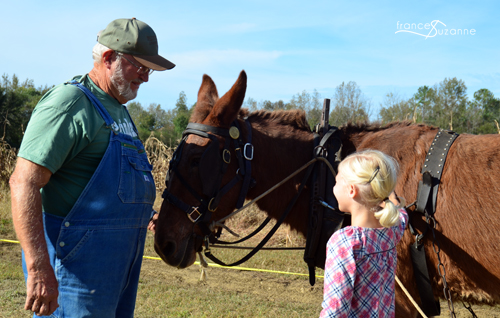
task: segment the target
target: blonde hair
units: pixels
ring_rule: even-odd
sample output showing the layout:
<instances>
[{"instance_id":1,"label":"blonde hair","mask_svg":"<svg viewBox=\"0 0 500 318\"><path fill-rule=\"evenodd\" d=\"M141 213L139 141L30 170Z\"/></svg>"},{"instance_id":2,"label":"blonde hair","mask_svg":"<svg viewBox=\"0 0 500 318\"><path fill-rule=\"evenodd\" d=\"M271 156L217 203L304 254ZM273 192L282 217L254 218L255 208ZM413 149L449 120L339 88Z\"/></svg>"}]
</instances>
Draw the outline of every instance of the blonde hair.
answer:
<instances>
[{"instance_id":1,"label":"blonde hair","mask_svg":"<svg viewBox=\"0 0 500 318\"><path fill-rule=\"evenodd\" d=\"M396 185L399 167L395 159L377 150L365 150L350 155L341 161L338 168L347 182L356 186L359 192L362 203L374 211L374 215L383 227L390 227L399 223L399 217L398 206L388 199L389 195L393 192ZM383 207L380 206L384 201Z\"/></svg>"}]
</instances>

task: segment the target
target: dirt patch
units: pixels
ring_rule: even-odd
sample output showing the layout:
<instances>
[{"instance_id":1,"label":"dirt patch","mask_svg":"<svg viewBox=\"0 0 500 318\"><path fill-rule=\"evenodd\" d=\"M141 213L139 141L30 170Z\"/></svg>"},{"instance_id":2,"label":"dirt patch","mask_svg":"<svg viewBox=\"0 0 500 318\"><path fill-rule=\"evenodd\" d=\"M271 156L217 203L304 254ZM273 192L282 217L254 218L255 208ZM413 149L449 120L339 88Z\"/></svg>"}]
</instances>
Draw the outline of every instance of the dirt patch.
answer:
<instances>
[{"instance_id":1,"label":"dirt patch","mask_svg":"<svg viewBox=\"0 0 500 318\"><path fill-rule=\"evenodd\" d=\"M141 275L144 279L153 278L160 279L167 284L183 284L190 287L196 288L200 286L231 292L251 294L255 297L261 297L271 301L282 300L285 294L288 301L309 304L315 304L321 306L323 287L323 281L321 280L314 285L316 286L310 286L307 278L286 276L281 274L274 274L222 268L216 268L208 267L205 281L200 281L201 274L199 265L194 265L188 268L179 270L155 260L144 260Z\"/></svg>"}]
</instances>

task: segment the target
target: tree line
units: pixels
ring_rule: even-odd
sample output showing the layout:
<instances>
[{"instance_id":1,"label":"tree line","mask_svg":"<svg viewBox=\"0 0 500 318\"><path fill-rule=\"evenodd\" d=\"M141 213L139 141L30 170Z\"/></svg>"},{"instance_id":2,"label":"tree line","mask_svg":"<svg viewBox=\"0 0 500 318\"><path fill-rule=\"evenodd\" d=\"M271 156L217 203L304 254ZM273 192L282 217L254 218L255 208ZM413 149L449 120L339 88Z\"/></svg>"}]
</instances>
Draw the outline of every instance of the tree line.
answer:
<instances>
[{"instance_id":1,"label":"tree line","mask_svg":"<svg viewBox=\"0 0 500 318\"><path fill-rule=\"evenodd\" d=\"M468 97L466 83L456 78L445 78L443 81L432 86L423 85L409 98L402 98L396 93L387 93L375 117L383 124L395 121L410 120L416 123L424 123L455 131L459 133L485 134L492 133L500 133L500 101L490 90L483 88L473 93L472 98ZM8 142L13 148L18 148L32 112L39 100L51 87L35 87L33 80L20 81L15 73L11 78L4 74L0 83L0 106L1 140ZM146 107L135 101L127 103L127 107L138 129L140 138L144 140L153 135L167 145L173 148L177 145L188 122L195 104L189 106L185 92L181 92L174 106L168 110L163 109L160 104L153 103ZM330 125L340 126L348 122L369 121L372 116L373 104L362 92L356 82L351 81L337 86L331 98ZM305 91L295 94L287 103L282 100L274 102L267 100L258 102L249 96L242 105L252 111L263 109L271 111L280 110L301 109L305 112L311 128L320 122L323 102L322 96L315 90L311 93Z\"/></svg>"}]
</instances>

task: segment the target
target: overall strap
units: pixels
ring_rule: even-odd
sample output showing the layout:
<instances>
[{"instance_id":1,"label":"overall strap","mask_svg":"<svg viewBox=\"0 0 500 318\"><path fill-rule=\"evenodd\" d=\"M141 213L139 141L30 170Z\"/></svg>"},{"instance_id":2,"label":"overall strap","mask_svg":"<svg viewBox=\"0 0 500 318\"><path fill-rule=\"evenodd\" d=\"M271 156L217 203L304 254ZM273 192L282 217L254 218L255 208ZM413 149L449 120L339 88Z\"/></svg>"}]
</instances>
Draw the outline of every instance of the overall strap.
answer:
<instances>
[{"instance_id":1,"label":"overall strap","mask_svg":"<svg viewBox=\"0 0 500 318\"><path fill-rule=\"evenodd\" d=\"M107 126L109 127L113 127L115 122L102 104L89 89L80 83L74 80L67 82L67 84L71 84L76 86L77 87L84 93L94 106L104 120Z\"/></svg>"},{"instance_id":2,"label":"overall strap","mask_svg":"<svg viewBox=\"0 0 500 318\"><path fill-rule=\"evenodd\" d=\"M124 104L123 106L126 111L131 123L134 130L138 138L139 138L139 133L137 128L127 108Z\"/></svg>"}]
</instances>

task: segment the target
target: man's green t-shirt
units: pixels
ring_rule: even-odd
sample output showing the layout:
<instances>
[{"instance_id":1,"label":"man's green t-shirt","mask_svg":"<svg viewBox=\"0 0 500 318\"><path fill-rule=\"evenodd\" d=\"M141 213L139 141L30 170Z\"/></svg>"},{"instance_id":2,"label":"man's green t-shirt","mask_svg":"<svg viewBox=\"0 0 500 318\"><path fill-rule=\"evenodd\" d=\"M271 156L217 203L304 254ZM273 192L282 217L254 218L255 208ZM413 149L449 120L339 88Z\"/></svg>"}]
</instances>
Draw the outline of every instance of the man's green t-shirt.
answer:
<instances>
[{"instance_id":1,"label":"man's green t-shirt","mask_svg":"<svg viewBox=\"0 0 500 318\"><path fill-rule=\"evenodd\" d=\"M47 185L41 189L43 210L48 213L65 217L70 211L97 168L108 146L111 130L90 101L82 91L74 85L62 84L51 89L38 103L33 112L22 141L18 156L47 168L51 171L52 175ZM72 78L89 89L99 100L109 113L117 125L113 129L137 138L132 122L124 106L93 83L89 75Z\"/></svg>"}]
</instances>

